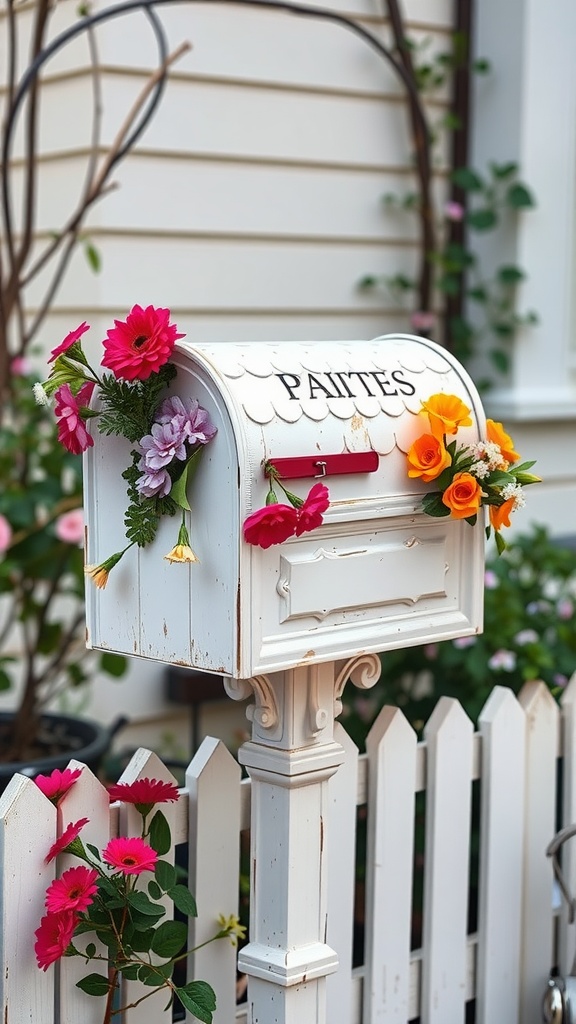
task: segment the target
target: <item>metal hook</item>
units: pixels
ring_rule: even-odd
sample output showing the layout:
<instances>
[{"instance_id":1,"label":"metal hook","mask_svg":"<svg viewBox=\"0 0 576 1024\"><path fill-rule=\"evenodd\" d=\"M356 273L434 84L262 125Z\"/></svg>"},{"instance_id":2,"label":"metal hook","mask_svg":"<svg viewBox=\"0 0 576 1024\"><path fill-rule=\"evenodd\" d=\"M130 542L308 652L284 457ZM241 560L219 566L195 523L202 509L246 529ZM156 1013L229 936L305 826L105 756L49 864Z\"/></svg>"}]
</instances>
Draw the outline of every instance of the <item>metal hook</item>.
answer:
<instances>
[{"instance_id":1,"label":"metal hook","mask_svg":"<svg viewBox=\"0 0 576 1024\"><path fill-rule=\"evenodd\" d=\"M319 460L315 462L315 465L320 468L320 472L315 475L315 478L321 478L326 476L326 470L327 462Z\"/></svg>"}]
</instances>

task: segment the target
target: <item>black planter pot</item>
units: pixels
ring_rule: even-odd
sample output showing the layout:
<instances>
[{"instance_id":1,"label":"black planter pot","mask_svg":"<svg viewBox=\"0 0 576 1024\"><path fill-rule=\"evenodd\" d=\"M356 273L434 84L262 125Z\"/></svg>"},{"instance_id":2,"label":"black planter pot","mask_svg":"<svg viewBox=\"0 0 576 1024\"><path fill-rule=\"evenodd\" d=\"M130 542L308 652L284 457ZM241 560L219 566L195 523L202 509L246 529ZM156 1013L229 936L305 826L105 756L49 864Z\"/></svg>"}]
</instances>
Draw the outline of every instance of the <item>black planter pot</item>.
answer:
<instances>
[{"instance_id":1,"label":"black planter pot","mask_svg":"<svg viewBox=\"0 0 576 1024\"><path fill-rule=\"evenodd\" d=\"M34 777L38 773L48 774L55 768L64 769L71 758L75 758L88 766L92 771L97 771L114 735L126 723L126 718L120 718L109 726L104 726L92 720L65 715L48 713L41 716L42 725L46 735L46 747L61 747L61 752L42 755L24 762L0 762L0 793L4 791L15 772ZM0 712L0 743L3 728L14 716L9 712Z\"/></svg>"}]
</instances>

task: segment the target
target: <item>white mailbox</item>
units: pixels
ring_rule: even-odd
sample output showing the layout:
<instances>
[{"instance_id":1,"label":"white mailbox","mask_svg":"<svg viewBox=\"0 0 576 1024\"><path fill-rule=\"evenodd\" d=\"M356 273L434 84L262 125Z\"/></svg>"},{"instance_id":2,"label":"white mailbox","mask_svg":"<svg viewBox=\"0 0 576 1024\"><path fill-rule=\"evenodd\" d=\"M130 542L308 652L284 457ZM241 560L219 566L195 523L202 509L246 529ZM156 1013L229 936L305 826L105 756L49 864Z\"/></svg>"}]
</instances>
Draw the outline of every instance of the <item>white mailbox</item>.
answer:
<instances>
[{"instance_id":1,"label":"white mailbox","mask_svg":"<svg viewBox=\"0 0 576 1024\"><path fill-rule=\"evenodd\" d=\"M427 339L393 334L372 341L207 345L178 342L172 360L178 372L169 393L200 401L219 430L205 451L190 489L192 512L189 522L191 541L200 561L192 565L171 565L162 558L175 542L176 522L165 516L155 541L146 549L131 549L111 574L105 591L87 588L88 646L242 678L294 666L472 634L482 627L484 526L423 513L420 500L428 487L407 477L406 451L426 427L420 403L439 391L457 395L472 409L473 426L458 430L458 438L470 443L485 435L482 405L470 378L449 353ZM87 556L89 563L125 546L123 517L127 501L121 474L130 461L130 444L123 439L104 437L93 431L95 442L86 459ZM304 497L317 476L330 488L330 505L319 528L263 550L244 542L243 520L264 504L268 486L264 473L265 460L287 460L289 489Z\"/></svg>"}]
</instances>

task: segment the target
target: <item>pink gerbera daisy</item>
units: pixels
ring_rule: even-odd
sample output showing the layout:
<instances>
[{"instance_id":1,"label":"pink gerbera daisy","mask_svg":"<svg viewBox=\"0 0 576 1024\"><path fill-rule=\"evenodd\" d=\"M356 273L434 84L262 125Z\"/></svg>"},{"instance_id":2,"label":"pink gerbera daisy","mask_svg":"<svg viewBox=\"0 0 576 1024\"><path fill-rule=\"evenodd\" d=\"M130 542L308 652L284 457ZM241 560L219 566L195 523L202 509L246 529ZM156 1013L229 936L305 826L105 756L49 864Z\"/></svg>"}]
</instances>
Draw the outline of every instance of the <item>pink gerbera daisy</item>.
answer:
<instances>
[{"instance_id":1,"label":"pink gerbera daisy","mask_svg":"<svg viewBox=\"0 0 576 1024\"><path fill-rule=\"evenodd\" d=\"M52 860L78 838L80 831L89 820L88 818L83 818L75 822L68 825L62 834L51 847L44 861L48 863Z\"/></svg>"},{"instance_id":2,"label":"pink gerbera daisy","mask_svg":"<svg viewBox=\"0 0 576 1024\"><path fill-rule=\"evenodd\" d=\"M97 891L96 879L98 878L98 871L84 866L76 866L64 871L61 878L54 880L49 886L46 892L45 904L48 912L58 912L68 910L83 912L93 901L92 897Z\"/></svg>"},{"instance_id":3,"label":"pink gerbera daisy","mask_svg":"<svg viewBox=\"0 0 576 1024\"><path fill-rule=\"evenodd\" d=\"M34 948L36 955L38 966L45 971L53 963L62 957L72 940L75 927L78 919L74 911L67 910L59 913L45 915L41 920L39 928L35 932L36 940Z\"/></svg>"},{"instance_id":4,"label":"pink gerbera daisy","mask_svg":"<svg viewBox=\"0 0 576 1024\"><path fill-rule=\"evenodd\" d=\"M39 774L34 780L39 789L56 805L81 775L81 769L72 770L67 768L62 771L58 769L54 769L50 775Z\"/></svg>"},{"instance_id":5,"label":"pink gerbera daisy","mask_svg":"<svg viewBox=\"0 0 576 1024\"><path fill-rule=\"evenodd\" d=\"M85 332L89 330L89 326L85 321L78 327L69 333L59 345L51 351L51 355L48 360L48 363L53 362L57 357L65 352L82 337Z\"/></svg>"},{"instance_id":6,"label":"pink gerbera daisy","mask_svg":"<svg viewBox=\"0 0 576 1024\"><path fill-rule=\"evenodd\" d=\"M107 337L103 342L105 353L101 364L111 370L116 377L128 380L145 380L153 373L158 372L170 357L176 340L185 335L178 333L176 325L170 323L170 310L149 305L144 309L138 305L134 305L125 321L115 320L115 327L107 331Z\"/></svg>"},{"instance_id":7,"label":"pink gerbera daisy","mask_svg":"<svg viewBox=\"0 0 576 1024\"><path fill-rule=\"evenodd\" d=\"M177 800L179 796L178 788L175 784L147 778L143 778L130 783L119 783L109 788L109 796L111 801L119 800L125 803L133 804L139 808L147 808L142 812L146 814L153 805Z\"/></svg>"},{"instance_id":8,"label":"pink gerbera daisy","mask_svg":"<svg viewBox=\"0 0 576 1024\"><path fill-rule=\"evenodd\" d=\"M153 871L157 860L157 853L139 837L119 837L109 841L102 854L104 861L126 875L133 875L140 874L145 871Z\"/></svg>"}]
</instances>

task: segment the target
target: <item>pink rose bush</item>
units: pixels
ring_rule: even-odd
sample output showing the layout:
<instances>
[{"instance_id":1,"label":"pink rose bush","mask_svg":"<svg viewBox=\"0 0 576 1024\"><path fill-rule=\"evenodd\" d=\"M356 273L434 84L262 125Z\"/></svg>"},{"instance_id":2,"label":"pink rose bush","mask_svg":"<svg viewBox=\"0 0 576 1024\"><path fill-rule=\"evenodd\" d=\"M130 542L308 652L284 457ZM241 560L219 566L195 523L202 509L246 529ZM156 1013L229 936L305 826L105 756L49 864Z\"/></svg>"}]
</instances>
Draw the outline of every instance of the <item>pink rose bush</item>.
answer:
<instances>
[{"instance_id":1,"label":"pink rose bush","mask_svg":"<svg viewBox=\"0 0 576 1024\"><path fill-rule=\"evenodd\" d=\"M34 393L38 402L43 404L53 396L59 441L71 454L79 455L94 445L90 424L95 418L102 433L125 437L132 444L131 463L123 475L127 482L128 508L125 516L127 546L99 563L85 566L86 575L100 590L106 586L111 571L133 544L144 547L153 540L163 515L173 515L180 510L181 521L176 545L166 557L168 561L192 564L199 560L191 548L185 514L190 508L186 494L188 475L196 465L203 449L215 436L216 430L207 411L194 400L185 402L176 396L164 397L176 371L169 361L176 341L184 336L171 321L170 309L134 305L124 320L116 320L104 339L101 365L109 372L101 373L91 366L82 348L82 338L90 327L85 321L72 331L52 350L49 360L51 367L47 382L35 385ZM69 543L81 543L79 509L59 517L55 527L58 538Z\"/></svg>"},{"instance_id":2,"label":"pink rose bush","mask_svg":"<svg viewBox=\"0 0 576 1024\"><path fill-rule=\"evenodd\" d=\"M210 1024L216 1005L214 991L205 981L189 981L182 985L173 979L173 965L194 951L186 949L188 927L185 921L166 919L166 897L185 916L196 916L196 904L187 887L179 882L176 870L166 857L171 847L170 827L158 805L176 801L180 795L175 785L146 777L129 784L121 783L110 788L110 798L134 805L141 818L140 836L113 836L101 851L83 841L81 832L88 823L87 817L68 825L47 853L46 863L64 853L75 856L80 863L67 868L46 887L45 912L35 933L34 950L38 967L45 971L64 956L80 956L92 970L76 984L88 995L105 997L103 1024L110 1024L114 1016L123 1010L115 1004L122 977L142 981L151 992L167 988L170 1004L175 996L193 1016ZM37 776L34 782L47 798L57 805L81 776L81 769L67 769ZM211 941L228 936L233 940L245 933L236 916L219 915ZM84 941L92 935L95 941Z\"/></svg>"}]
</instances>

